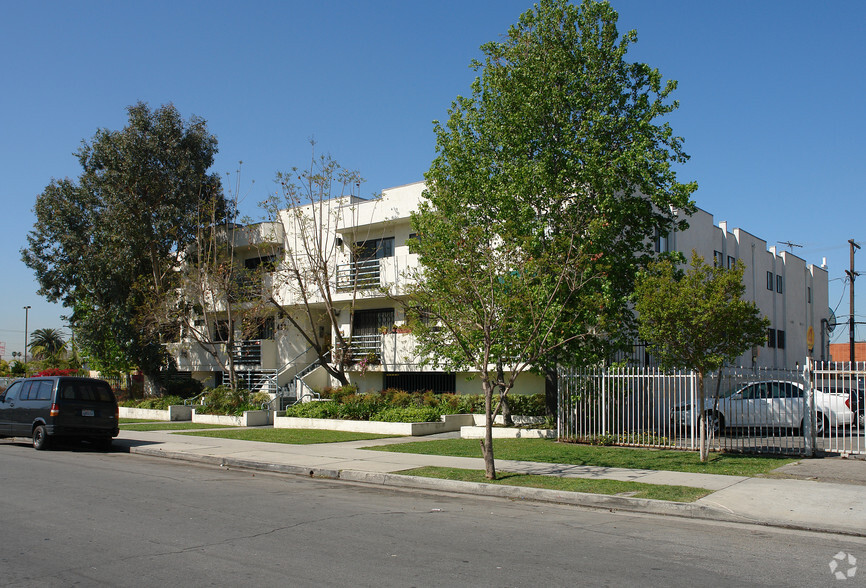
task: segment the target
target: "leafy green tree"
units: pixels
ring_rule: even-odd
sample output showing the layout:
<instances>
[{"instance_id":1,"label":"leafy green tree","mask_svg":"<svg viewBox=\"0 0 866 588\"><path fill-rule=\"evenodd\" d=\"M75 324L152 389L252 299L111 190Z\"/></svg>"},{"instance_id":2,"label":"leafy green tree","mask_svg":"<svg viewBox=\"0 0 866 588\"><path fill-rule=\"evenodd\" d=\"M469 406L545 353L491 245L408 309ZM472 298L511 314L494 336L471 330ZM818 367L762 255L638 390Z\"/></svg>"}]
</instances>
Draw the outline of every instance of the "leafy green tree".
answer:
<instances>
[{"instance_id":1,"label":"leafy green tree","mask_svg":"<svg viewBox=\"0 0 866 588\"><path fill-rule=\"evenodd\" d=\"M30 340L29 345L32 355L35 360L42 360L50 367L57 367L57 364L66 348L66 342L58 329L48 328L34 330L30 335Z\"/></svg>"},{"instance_id":2,"label":"leafy green tree","mask_svg":"<svg viewBox=\"0 0 866 588\"><path fill-rule=\"evenodd\" d=\"M664 369L679 368L693 370L698 373L698 406L700 410L700 459L705 462L707 455L707 412L705 408L704 376L733 361L748 349L765 343L769 319L761 316L756 304L742 299L745 289L743 282L744 267L739 261L730 269L708 266L702 257L693 251L690 267L685 273L677 269L673 260L667 259L653 263L638 278L635 291L635 308L638 314L640 337L652 344L652 353Z\"/></svg>"},{"instance_id":3,"label":"leafy green tree","mask_svg":"<svg viewBox=\"0 0 866 588\"><path fill-rule=\"evenodd\" d=\"M151 111L145 103L128 107L128 125L118 132L100 128L90 142L83 142L76 154L83 171L77 180L53 180L37 198L34 210L37 220L21 253L24 262L33 269L40 284L40 294L71 309L70 321L84 355L98 368L110 372L127 371L134 367L141 368L152 388L156 374L170 361L160 341L142 329L141 310L175 286L179 255L195 237L198 220L198 202L222 193L218 176L208 173L217 149L216 138L208 132L205 121L195 116L184 122L174 105L168 104Z\"/></svg>"},{"instance_id":4,"label":"leafy green tree","mask_svg":"<svg viewBox=\"0 0 866 588\"><path fill-rule=\"evenodd\" d=\"M512 26L503 40L482 45L485 59L472 65L481 75L473 82L471 97L456 97L445 125L436 122L437 156L426 176L428 200L413 218L419 237L412 246L422 264L410 305L416 317L419 350L450 369L470 368L478 372L486 399L487 433L481 443L488 477L495 477L492 440L493 394L498 389L499 407L507 412L507 395L519 374L561 362L578 363L597 358L600 352L631 325L626 311L636 271L651 259L652 236L670 231L677 223L675 209L691 211L690 195L697 186L677 182L673 166L688 159L668 124L657 120L678 107L669 97L676 85L645 64L627 62L626 52L637 36L633 31L619 37L616 12L608 4L588 0L576 7L563 0L541 0Z\"/></svg>"}]
</instances>

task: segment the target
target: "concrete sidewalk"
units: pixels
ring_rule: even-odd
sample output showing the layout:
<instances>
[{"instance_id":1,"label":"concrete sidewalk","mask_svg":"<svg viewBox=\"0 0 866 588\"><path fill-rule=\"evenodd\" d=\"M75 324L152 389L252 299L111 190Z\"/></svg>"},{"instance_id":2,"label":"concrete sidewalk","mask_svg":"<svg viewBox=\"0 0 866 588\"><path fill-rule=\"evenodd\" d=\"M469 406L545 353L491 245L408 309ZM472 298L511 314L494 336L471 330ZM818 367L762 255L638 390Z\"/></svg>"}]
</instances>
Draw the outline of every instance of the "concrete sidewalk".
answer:
<instances>
[{"instance_id":1,"label":"concrete sidewalk","mask_svg":"<svg viewBox=\"0 0 866 588\"><path fill-rule=\"evenodd\" d=\"M290 445L179 435L164 431L144 432L122 431L114 445L131 453L232 467L400 487L561 503L588 507L766 525L866 537L866 460L830 458L803 460L776 470L770 476L757 478L692 473L583 466L502 460L496 461L498 471L553 475L567 477L625 480L645 483L691 486L713 490L711 494L691 504L613 496L461 482L398 475L394 472L422 466L439 466L483 470L483 459L370 451L363 447L454 436L453 434L307 445Z\"/></svg>"}]
</instances>

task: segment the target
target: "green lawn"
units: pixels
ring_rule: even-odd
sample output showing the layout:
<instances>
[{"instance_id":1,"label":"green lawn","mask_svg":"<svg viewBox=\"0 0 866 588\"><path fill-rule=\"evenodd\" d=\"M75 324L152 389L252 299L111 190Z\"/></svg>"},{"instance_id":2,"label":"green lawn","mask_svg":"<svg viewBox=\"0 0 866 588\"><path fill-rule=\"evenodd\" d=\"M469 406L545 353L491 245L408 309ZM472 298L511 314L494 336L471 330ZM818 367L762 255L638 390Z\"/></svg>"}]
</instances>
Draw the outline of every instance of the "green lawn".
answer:
<instances>
[{"instance_id":1,"label":"green lawn","mask_svg":"<svg viewBox=\"0 0 866 588\"><path fill-rule=\"evenodd\" d=\"M635 448L591 446L538 439L495 439L494 444L494 455L496 459L608 467L689 472L746 476L761 475L798 459L791 457L759 456L711 453L706 463L701 463L697 452ZM428 441L413 442L366 448L371 450L464 457L481 457L479 440L443 439Z\"/></svg>"},{"instance_id":2,"label":"green lawn","mask_svg":"<svg viewBox=\"0 0 866 588\"><path fill-rule=\"evenodd\" d=\"M251 441L292 444L305 444L328 443L387 438L393 435L380 435L339 431L307 429L285 429L263 428L261 429L236 429L221 431L210 431L179 433L187 435L235 439Z\"/></svg>"},{"instance_id":3,"label":"green lawn","mask_svg":"<svg viewBox=\"0 0 866 588\"><path fill-rule=\"evenodd\" d=\"M216 425L200 423L170 421L146 422L136 421L132 423L123 423L121 420L120 426L120 430L138 431L177 430L209 429L229 427L226 425Z\"/></svg>"},{"instance_id":4,"label":"green lawn","mask_svg":"<svg viewBox=\"0 0 866 588\"><path fill-rule=\"evenodd\" d=\"M624 481L599 479L566 478L554 476L534 475L498 471L498 480L487 480L483 470L473 470L454 468L430 467L422 467L398 472L399 474L470 482L549 489L563 491L613 495L619 494L630 497L681 502L692 502L711 493L710 490L684 486L658 485Z\"/></svg>"}]
</instances>

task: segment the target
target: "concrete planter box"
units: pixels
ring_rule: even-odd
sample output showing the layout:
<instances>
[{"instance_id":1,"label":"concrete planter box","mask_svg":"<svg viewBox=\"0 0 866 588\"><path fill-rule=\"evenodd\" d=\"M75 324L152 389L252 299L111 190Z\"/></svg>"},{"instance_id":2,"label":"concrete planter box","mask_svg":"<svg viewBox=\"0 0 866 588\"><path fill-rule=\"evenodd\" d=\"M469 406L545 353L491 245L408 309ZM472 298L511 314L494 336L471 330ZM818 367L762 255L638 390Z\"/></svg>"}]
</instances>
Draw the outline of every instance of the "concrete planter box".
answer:
<instances>
[{"instance_id":1,"label":"concrete planter box","mask_svg":"<svg viewBox=\"0 0 866 588\"><path fill-rule=\"evenodd\" d=\"M192 414L192 422L206 424L236 426L246 427L251 426L262 426L271 424L273 420L272 411L260 410L244 411L243 416L234 416L202 414L193 409Z\"/></svg>"},{"instance_id":2,"label":"concrete planter box","mask_svg":"<svg viewBox=\"0 0 866 588\"><path fill-rule=\"evenodd\" d=\"M545 421L545 417L539 416L528 416L512 415L512 419L515 425L519 426L523 426L543 423ZM486 425L486 418L484 414L473 414L474 422L474 426L483 427ZM497 415L494 420L494 424L499 425L504 425L504 420L502 415Z\"/></svg>"},{"instance_id":3,"label":"concrete planter box","mask_svg":"<svg viewBox=\"0 0 866 588\"><path fill-rule=\"evenodd\" d=\"M507 438L532 438L555 439L557 435L556 429L537 429L510 427L493 427L492 432L493 438L498 438L502 439ZM460 429L461 439L482 439L485 435L485 426L465 426Z\"/></svg>"},{"instance_id":4,"label":"concrete planter box","mask_svg":"<svg viewBox=\"0 0 866 588\"><path fill-rule=\"evenodd\" d=\"M319 419L277 416L274 420L274 428L313 429L318 429L365 433L407 436L420 436L460 430L461 427L473 422L472 415L444 415L441 421L437 422L406 423L396 422L366 421L359 421L335 419Z\"/></svg>"},{"instance_id":5,"label":"concrete planter box","mask_svg":"<svg viewBox=\"0 0 866 588\"><path fill-rule=\"evenodd\" d=\"M171 405L167 410L147 409L123 407L119 407L119 418L141 419L159 421L191 421L194 406L188 405Z\"/></svg>"}]
</instances>

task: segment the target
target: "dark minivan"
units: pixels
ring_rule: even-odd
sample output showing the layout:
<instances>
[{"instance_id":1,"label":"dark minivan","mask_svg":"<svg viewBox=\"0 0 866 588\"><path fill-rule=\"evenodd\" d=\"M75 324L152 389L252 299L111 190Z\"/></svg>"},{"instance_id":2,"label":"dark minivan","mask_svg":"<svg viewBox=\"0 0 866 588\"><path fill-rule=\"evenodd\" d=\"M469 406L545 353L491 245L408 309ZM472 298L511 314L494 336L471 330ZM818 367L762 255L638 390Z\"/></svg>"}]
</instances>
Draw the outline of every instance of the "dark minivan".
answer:
<instances>
[{"instance_id":1,"label":"dark minivan","mask_svg":"<svg viewBox=\"0 0 866 588\"><path fill-rule=\"evenodd\" d=\"M23 378L15 381L0 395L0 437L31 437L36 450L46 449L53 438L85 439L106 450L118 433L118 403L108 383L98 379L62 376Z\"/></svg>"}]
</instances>

